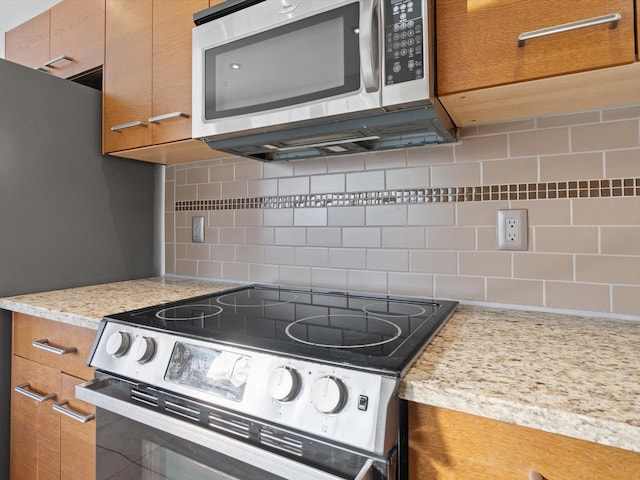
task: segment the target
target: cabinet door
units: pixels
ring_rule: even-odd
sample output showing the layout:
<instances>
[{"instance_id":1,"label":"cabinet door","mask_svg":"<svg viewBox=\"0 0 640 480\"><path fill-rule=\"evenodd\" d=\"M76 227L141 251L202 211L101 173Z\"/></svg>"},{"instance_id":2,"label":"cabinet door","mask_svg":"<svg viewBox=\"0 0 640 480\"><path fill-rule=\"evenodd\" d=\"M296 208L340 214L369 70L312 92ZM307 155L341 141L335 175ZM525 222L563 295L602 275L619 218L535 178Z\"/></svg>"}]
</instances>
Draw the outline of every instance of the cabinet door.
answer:
<instances>
[{"instance_id":1,"label":"cabinet door","mask_svg":"<svg viewBox=\"0 0 640 480\"><path fill-rule=\"evenodd\" d=\"M78 417L74 418L61 414L60 421L60 451L61 479L68 480L91 480L95 478L96 441L96 434L95 419L90 419L91 414L95 415L95 406L76 399L75 394L75 385L84 380L62 373L59 399L68 401L62 408L68 409Z\"/></svg>"},{"instance_id":2,"label":"cabinet door","mask_svg":"<svg viewBox=\"0 0 640 480\"><path fill-rule=\"evenodd\" d=\"M33 68L42 67L49 57L50 12L46 11L5 33L5 59Z\"/></svg>"},{"instance_id":3,"label":"cabinet door","mask_svg":"<svg viewBox=\"0 0 640 480\"><path fill-rule=\"evenodd\" d=\"M438 90L440 95L600 68L634 62L635 56L634 0L585 0L570 3L547 0L515 0L464 2L456 0L438 0L436 7ZM618 13L622 17L614 28L607 22L591 26L534 38L519 46L518 38L523 33Z\"/></svg>"},{"instance_id":4,"label":"cabinet door","mask_svg":"<svg viewBox=\"0 0 640 480\"><path fill-rule=\"evenodd\" d=\"M527 480L531 472L539 473L544 479L553 480L629 480L637 478L640 471L640 453L628 451L466 414L420 404L409 403L409 467L411 480L431 478L442 480L472 479L477 480Z\"/></svg>"},{"instance_id":5,"label":"cabinet door","mask_svg":"<svg viewBox=\"0 0 640 480\"><path fill-rule=\"evenodd\" d=\"M111 152L151 145L151 130L148 126L148 120L152 115L152 19L153 5L151 0L106 0L105 57L103 80L103 152ZM117 132L111 129L119 126L125 126Z\"/></svg>"},{"instance_id":6,"label":"cabinet door","mask_svg":"<svg viewBox=\"0 0 640 480\"><path fill-rule=\"evenodd\" d=\"M105 0L65 0L52 7L50 12L51 18L50 34L49 61L58 60L50 65L50 73L59 77L68 78L101 66L104 61L104 40ZM73 60L66 60L65 56Z\"/></svg>"},{"instance_id":7,"label":"cabinet door","mask_svg":"<svg viewBox=\"0 0 640 480\"><path fill-rule=\"evenodd\" d=\"M93 369L85 364L97 332L93 330L19 313L13 313L13 354L17 355L57 369L87 380L93 378ZM34 346L34 342L41 347L56 349L52 351ZM72 349L67 353L60 353L66 349Z\"/></svg>"},{"instance_id":8,"label":"cabinet door","mask_svg":"<svg viewBox=\"0 0 640 480\"><path fill-rule=\"evenodd\" d=\"M152 125L153 143L158 144L191 138L192 47L193 13L206 9L209 5L208 0L183 0L179 2L157 1L153 3L153 117L169 116Z\"/></svg>"},{"instance_id":9,"label":"cabinet door","mask_svg":"<svg viewBox=\"0 0 640 480\"><path fill-rule=\"evenodd\" d=\"M11 393L11 431L10 468L12 480L60 480L60 416L52 409L53 399L39 402L14 389ZM12 359L12 387L18 387L27 392L42 396L49 394L60 394L60 376L57 370L14 355Z\"/></svg>"}]
</instances>

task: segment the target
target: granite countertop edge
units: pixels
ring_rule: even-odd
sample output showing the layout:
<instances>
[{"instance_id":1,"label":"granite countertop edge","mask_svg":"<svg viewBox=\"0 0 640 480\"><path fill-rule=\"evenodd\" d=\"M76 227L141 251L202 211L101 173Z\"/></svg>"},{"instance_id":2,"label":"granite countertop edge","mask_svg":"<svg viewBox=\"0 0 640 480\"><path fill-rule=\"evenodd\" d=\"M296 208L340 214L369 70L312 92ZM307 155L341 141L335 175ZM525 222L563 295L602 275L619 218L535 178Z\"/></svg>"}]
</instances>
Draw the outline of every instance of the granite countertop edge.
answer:
<instances>
[{"instance_id":1,"label":"granite countertop edge","mask_svg":"<svg viewBox=\"0 0 640 480\"><path fill-rule=\"evenodd\" d=\"M640 398L640 322L582 318L569 315L459 305L445 326L402 379L399 392L400 398L419 403L439 407L632 451L640 452L640 403L633 399ZM238 287L247 283L219 281L206 281L169 277L158 277L1 298L0 308L95 330L104 315L120 312ZM589 372L585 379L572 372L583 367L566 360L562 355L580 356L594 348L590 335L596 335L601 341L604 353L612 356L603 360L608 366L601 372ZM528 334L547 335L542 346L531 345L516 358L508 358ZM577 344L565 352L558 352L554 340ZM564 374L564 370L574 379L562 379L560 387L550 377ZM602 404L586 401L583 396L602 397ZM609 383L623 382L619 390L613 392ZM599 378L617 371L622 378ZM619 365L615 363L623 352L628 357ZM502 336L504 341L497 343L490 339Z\"/></svg>"}]
</instances>

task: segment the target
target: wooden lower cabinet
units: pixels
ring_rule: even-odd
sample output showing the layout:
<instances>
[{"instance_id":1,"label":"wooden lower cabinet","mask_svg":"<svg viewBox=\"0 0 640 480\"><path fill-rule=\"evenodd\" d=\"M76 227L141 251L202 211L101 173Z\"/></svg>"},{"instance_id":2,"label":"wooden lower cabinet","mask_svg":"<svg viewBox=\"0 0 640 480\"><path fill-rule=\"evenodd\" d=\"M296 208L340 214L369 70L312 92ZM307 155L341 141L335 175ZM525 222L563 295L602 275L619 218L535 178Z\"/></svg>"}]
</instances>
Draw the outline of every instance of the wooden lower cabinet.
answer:
<instances>
[{"instance_id":1,"label":"wooden lower cabinet","mask_svg":"<svg viewBox=\"0 0 640 480\"><path fill-rule=\"evenodd\" d=\"M628 451L562 436L444 409L410 402L409 411L410 480L529 480L533 471L545 480L634 480L640 478L640 453Z\"/></svg>"},{"instance_id":2,"label":"wooden lower cabinet","mask_svg":"<svg viewBox=\"0 0 640 480\"><path fill-rule=\"evenodd\" d=\"M95 422L91 417L96 408L75 398L75 385L91 378L92 370L84 365L95 331L26 315L14 314L12 367L10 473L11 480L91 480L95 478ZM63 355L32 346L32 342L46 340L45 344L55 348L74 346L77 350ZM74 418L59 411L60 408L73 413ZM82 378L73 375L81 374Z\"/></svg>"}]
</instances>

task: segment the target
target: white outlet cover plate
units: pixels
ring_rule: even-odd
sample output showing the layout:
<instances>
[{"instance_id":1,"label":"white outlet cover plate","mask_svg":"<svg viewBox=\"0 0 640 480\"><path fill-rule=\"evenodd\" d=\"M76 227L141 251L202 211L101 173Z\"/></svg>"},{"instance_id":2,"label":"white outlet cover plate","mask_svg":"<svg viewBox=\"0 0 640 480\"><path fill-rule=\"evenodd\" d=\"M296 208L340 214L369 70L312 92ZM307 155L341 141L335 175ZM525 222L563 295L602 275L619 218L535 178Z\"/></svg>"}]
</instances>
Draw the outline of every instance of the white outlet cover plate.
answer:
<instances>
[{"instance_id":1,"label":"white outlet cover plate","mask_svg":"<svg viewBox=\"0 0 640 480\"><path fill-rule=\"evenodd\" d=\"M497 212L497 246L499 250L523 251L528 249L528 217L526 209L499 209ZM507 239L506 224L508 219L513 219L517 220L520 226L517 233L518 241L510 241Z\"/></svg>"}]
</instances>

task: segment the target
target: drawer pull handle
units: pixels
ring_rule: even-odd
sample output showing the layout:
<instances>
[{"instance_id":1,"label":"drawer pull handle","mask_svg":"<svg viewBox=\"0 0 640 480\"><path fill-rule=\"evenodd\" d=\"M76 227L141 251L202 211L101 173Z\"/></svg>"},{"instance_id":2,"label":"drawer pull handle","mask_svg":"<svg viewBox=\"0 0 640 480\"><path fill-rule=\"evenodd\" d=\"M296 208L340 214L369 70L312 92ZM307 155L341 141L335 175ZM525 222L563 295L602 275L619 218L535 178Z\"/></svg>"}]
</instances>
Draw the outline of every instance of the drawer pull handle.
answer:
<instances>
[{"instance_id":1,"label":"drawer pull handle","mask_svg":"<svg viewBox=\"0 0 640 480\"><path fill-rule=\"evenodd\" d=\"M74 411L69 408L64 408L63 406L69 404L67 399L54 403L53 410L69 417L81 423L86 423L91 420L95 418L95 414L84 415L80 413Z\"/></svg>"},{"instance_id":2,"label":"drawer pull handle","mask_svg":"<svg viewBox=\"0 0 640 480\"><path fill-rule=\"evenodd\" d=\"M50 345L48 339L40 339L32 343L32 346L48 352L53 353L57 355L62 355L78 351L76 347L72 347L60 348Z\"/></svg>"},{"instance_id":3,"label":"drawer pull handle","mask_svg":"<svg viewBox=\"0 0 640 480\"><path fill-rule=\"evenodd\" d=\"M185 118L189 118L189 115L185 113L181 112L173 112L169 113L152 117L149 118L147 122L157 124L162 121L175 118L181 117Z\"/></svg>"},{"instance_id":4,"label":"drawer pull handle","mask_svg":"<svg viewBox=\"0 0 640 480\"><path fill-rule=\"evenodd\" d=\"M26 382L21 384L14 387L15 391L32 399L36 401L41 403L47 400L56 398L57 394L53 393L42 395L36 393L30 390L30 382Z\"/></svg>"},{"instance_id":5,"label":"drawer pull handle","mask_svg":"<svg viewBox=\"0 0 640 480\"><path fill-rule=\"evenodd\" d=\"M37 66L39 67L34 67L34 70L39 71L44 73L48 73L49 71L48 69L42 66Z\"/></svg>"},{"instance_id":6,"label":"drawer pull handle","mask_svg":"<svg viewBox=\"0 0 640 480\"><path fill-rule=\"evenodd\" d=\"M606 15L578 21L527 32L520 34L518 38L518 47L522 47L525 45L525 41L540 37L561 33L582 28L608 23L610 29L616 28L622 17L619 13L614 13Z\"/></svg>"},{"instance_id":7,"label":"drawer pull handle","mask_svg":"<svg viewBox=\"0 0 640 480\"><path fill-rule=\"evenodd\" d=\"M72 61L73 61L73 58L69 56L63 54L56 57L47 61L44 65L45 67L49 67L56 68L52 66L54 65L53 64L63 60Z\"/></svg>"},{"instance_id":8,"label":"drawer pull handle","mask_svg":"<svg viewBox=\"0 0 640 480\"><path fill-rule=\"evenodd\" d=\"M132 121L134 122L130 122L114 126L111 127L111 130L120 134L122 130L135 127L147 127L147 124L141 121Z\"/></svg>"},{"instance_id":9,"label":"drawer pull handle","mask_svg":"<svg viewBox=\"0 0 640 480\"><path fill-rule=\"evenodd\" d=\"M545 480L545 478L540 474L537 472L533 471L529 473L528 480Z\"/></svg>"}]
</instances>

